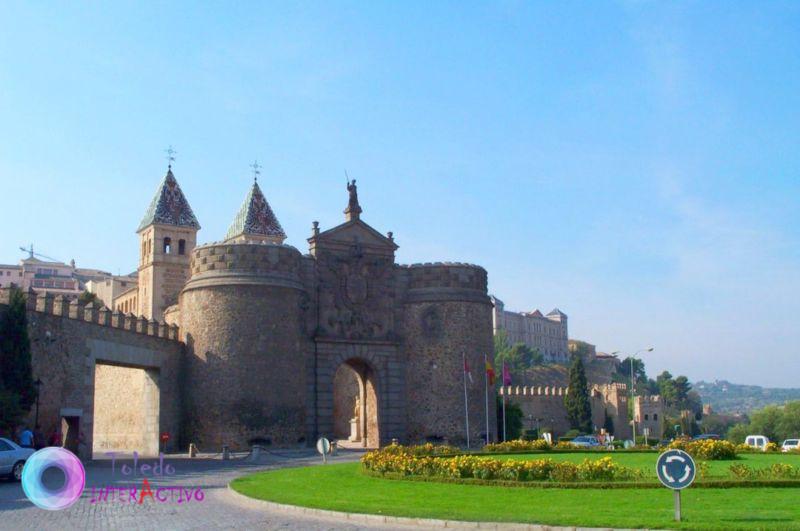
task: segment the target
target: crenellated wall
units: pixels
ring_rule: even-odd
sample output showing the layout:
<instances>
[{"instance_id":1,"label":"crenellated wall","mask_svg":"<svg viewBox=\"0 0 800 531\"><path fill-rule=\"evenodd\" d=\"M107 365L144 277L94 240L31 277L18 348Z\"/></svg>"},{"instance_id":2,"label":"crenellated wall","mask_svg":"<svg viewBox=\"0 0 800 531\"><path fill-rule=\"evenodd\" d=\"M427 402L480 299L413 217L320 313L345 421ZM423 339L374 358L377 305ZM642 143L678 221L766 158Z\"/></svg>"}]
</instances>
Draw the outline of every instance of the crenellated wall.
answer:
<instances>
[{"instance_id":1,"label":"crenellated wall","mask_svg":"<svg viewBox=\"0 0 800 531\"><path fill-rule=\"evenodd\" d=\"M540 428L550 428L557 436L562 435L571 429L564 401L569 388L553 386L509 386L499 388L499 396L506 396L508 400L519 405L524 413L523 425L524 429L532 429L537 426L536 419L539 419ZM630 427L628 421L626 388L624 384L612 383L608 384L590 386L589 391L592 413L592 423L598 430L604 427L606 414L611 418L614 425L614 435L618 438L630 438Z\"/></svg>"},{"instance_id":2,"label":"crenellated wall","mask_svg":"<svg viewBox=\"0 0 800 531\"><path fill-rule=\"evenodd\" d=\"M182 402L180 374L183 357L183 344L177 340L178 328L158 322L110 311L106 308L66 301L62 298L28 293L26 302L34 380L40 378L39 422L45 437L61 427L63 417L75 418L84 443L73 449L88 458L93 447L95 414L117 417L120 408L148 402L150 419L156 418L152 430L144 426L134 427L150 435L144 447L138 449L143 456L157 453L159 432L168 432L172 437L167 450L177 450L182 423ZM140 397L136 388L117 387L113 400L96 400L95 368L101 364L144 369L158 386L152 397ZM0 314L8 310L10 290L0 288ZM33 408L27 420L33 427L35 412Z\"/></svg>"}]
</instances>

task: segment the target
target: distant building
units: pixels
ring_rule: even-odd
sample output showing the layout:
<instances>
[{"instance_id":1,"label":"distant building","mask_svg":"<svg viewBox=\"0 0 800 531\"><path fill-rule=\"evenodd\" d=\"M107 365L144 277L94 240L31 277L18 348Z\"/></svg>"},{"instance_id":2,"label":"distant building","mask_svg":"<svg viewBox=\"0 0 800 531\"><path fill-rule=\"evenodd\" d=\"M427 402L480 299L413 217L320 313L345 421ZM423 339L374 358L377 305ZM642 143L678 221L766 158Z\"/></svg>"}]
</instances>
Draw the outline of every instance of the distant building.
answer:
<instances>
[{"instance_id":1,"label":"distant building","mask_svg":"<svg viewBox=\"0 0 800 531\"><path fill-rule=\"evenodd\" d=\"M0 288L7 288L15 286L21 287L23 283L23 276L22 267L18 265L10 265L0 264Z\"/></svg>"},{"instance_id":2,"label":"distant building","mask_svg":"<svg viewBox=\"0 0 800 531\"><path fill-rule=\"evenodd\" d=\"M504 303L498 298L490 296L493 306L493 329L495 336L501 330L505 331L510 344L523 343L532 348L538 349L547 363L568 363L570 356L568 345L568 316L556 308L546 315L542 314L538 309L532 312L512 312L504 310Z\"/></svg>"},{"instance_id":3,"label":"distant building","mask_svg":"<svg viewBox=\"0 0 800 531\"><path fill-rule=\"evenodd\" d=\"M634 419L638 436L643 436L646 428L648 431L648 437L656 439L661 439L663 435L665 404L661 396L657 395L649 396L634 396Z\"/></svg>"},{"instance_id":4,"label":"distant building","mask_svg":"<svg viewBox=\"0 0 800 531\"><path fill-rule=\"evenodd\" d=\"M26 291L32 288L36 293L59 295L75 299L85 289L88 282L112 276L107 272L93 269L77 268L73 259L69 264L56 261L44 261L32 255L20 261L19 265L0 265L0 288L7 288L13 285Z\"/></svg>"},{"instance_id":5,"label":"distant building","mask_svg":"<svg viewBox=\"0 0 800 531\"><path fill-rule=\"evenodd\" d=\"M86 290L95 294L102 303L109 308L114 309L119 309L121 297L131 291L138 288L138 283L137 272L126 276L109 276L100 280L92 280L86 283ZM139 307L132 307L130 312L137 313ZM123 313L130 313L126 311Z\"/></svg>"},{"instance_id":6,"label":"distant building","mask_svg":"<svg viewBox=\"0 0 800 531\"><path fill-rule=\"evenodd\" d=\"M579 352L584 356L584 362L589 363L593 361L597 358L596 346L585 341L569 339L568 342L568 349L571 354Z\"/></svg>"}]
</instances>

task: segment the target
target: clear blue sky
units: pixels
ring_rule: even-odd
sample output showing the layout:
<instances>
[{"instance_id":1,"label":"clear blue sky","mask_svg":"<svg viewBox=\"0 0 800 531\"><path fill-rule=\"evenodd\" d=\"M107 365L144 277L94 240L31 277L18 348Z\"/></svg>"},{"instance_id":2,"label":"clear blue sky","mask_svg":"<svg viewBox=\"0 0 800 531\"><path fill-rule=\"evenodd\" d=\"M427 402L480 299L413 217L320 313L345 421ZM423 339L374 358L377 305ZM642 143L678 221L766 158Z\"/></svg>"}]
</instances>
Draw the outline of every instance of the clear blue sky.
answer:
<instances>
[{"instance_id":1,"label":"clear blue sky","mask_svg":"<svg viewBox=\"0 0 800 531\"><path fill-rule=\"evenodd\" d=\"M163 150L171 143L178 152L175 173L202 226L201 243L222 238L252 180L248 166L256 158L263 166L261 183L292 244L304 251L313 219L326 229L342 221L346 198L344 170L358 180L364 219L382 232L394 230L401 262L445 260L475 262L489 269L491 291L515 310L560 308L569 315L571 337L586 339L606 351L657 347L644 358L651 375L666 368L695 380L719 378L775 386L800 386L800 213L800 2L388 2L234 3L1 3L0 10L0 188L3 198L0 262L17 262L17 247L31 242L45 254L87 266L128 273L136 267L138 245L134 232L166 168Z\"/></svg>"}]
</instances>

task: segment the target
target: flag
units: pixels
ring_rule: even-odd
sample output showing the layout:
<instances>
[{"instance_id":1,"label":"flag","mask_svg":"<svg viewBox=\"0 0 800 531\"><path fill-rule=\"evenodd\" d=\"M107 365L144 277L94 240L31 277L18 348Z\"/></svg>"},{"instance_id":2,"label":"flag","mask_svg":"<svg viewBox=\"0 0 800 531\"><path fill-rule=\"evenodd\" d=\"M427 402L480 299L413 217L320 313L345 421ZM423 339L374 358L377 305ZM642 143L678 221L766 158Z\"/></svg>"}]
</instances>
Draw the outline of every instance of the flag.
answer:
<instances>
[{"instance_id":1,"label":"flag","mask_svg":"<svg viewBox=\"0 0 800 531\"><path fill-rule=\"evenodd\" d=\"M470 383L473 383L473 379L471 373L466 357L463 358L464 364L464 372L467 378L469 379Z\"/></svg>"},{"instance_id":2,"label":"flag","mask_svg":"<svg viewBox=\"0 0 800 531\"><path fill-rule=\"evenodd\" d=\"M502 371L503 383L504 386L509 386L512 384L511 375L509 370L505 362L503 362L503 367Z\"/></svg>"},{"instance_id":3,"label":"flag","mask_svg":"<svg viewBox=\"0 0 800 531\"><path fill-rule=\"evenodd\" d=\"M496 376L493 368L488 358L486 358L485 365L486 374L487 376L489 385L494 385Z\"/></svg>"}]
</instances>

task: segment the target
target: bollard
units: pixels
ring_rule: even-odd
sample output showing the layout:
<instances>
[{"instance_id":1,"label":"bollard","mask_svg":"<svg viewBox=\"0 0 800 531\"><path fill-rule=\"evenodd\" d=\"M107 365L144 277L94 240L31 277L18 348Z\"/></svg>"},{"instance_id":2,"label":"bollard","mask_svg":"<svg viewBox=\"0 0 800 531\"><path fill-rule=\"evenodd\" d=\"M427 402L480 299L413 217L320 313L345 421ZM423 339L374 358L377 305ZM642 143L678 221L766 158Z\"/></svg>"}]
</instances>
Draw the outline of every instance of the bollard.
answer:
<instances>
[{"instance_id":1,"label":"bollard","mask_svg":"<svg viewBox=\"0 0 800 531\"><path fill-rule=\"evenodd\" d=\"M189 454L190 458L195 458L198 452L197 449L196 445L194 443L190 443L189 448Z\"/></svg>"},{"instance_id":2,"label":"bollard","mask_svg":"<svg viewBox=\"0 0 800 531\"><path fill-rule=\"evenodd\" d=\"M253 445L251 451L250 460L252 461L256 461L258 460L260 456L261 446L259 445Z\"/></svg>"},{"instance_id":3,"label":"bollard","mask_svg":"<svg viewBox=\"0 0 800 531\"><path fill-rule=\"evenodd\" d=\"M396 438L392 438L391 441L391 445L399 445L399 440Z\"/></svg>"},{"instance_id":4,"label":"bollard","mask_svg":"<svg viewBox=\"0 0 800 531\"><path fill-rule=\"evenodd\" d=\"M222 450L222 459L224 460L228 460L230 459L230 455L229 446L227 445L223 445Z\"/></svg>"}]
</instances>

